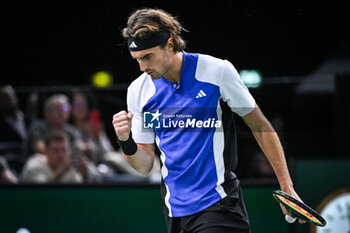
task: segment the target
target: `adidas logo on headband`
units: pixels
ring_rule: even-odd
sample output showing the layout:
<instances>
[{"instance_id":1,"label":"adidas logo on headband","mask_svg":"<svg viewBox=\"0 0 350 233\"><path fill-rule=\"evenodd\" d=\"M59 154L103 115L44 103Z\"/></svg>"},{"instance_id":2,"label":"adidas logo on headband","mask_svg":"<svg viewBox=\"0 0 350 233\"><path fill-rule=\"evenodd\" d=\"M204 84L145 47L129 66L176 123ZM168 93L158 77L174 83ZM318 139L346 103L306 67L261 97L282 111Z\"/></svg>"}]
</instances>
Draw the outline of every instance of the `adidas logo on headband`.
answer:
<instances>
[{"instance_id":1,"label":"adidas logo on headband","mask_svg":"<svg viewBox=\"0 0 350 233\"><path fill-rule=\"evenodd\" d=\"M129 48L137 48L137 46L134 41L130 44Z\"/></svg>"},{"instance_id":2,"label":"adidas logo on headband","mask_svg":"<svg viewBox=\"0 0 350 233\"><path fill-rule=\"evenodd\" d=\"M130 51L139 51L155 47L160 45L165 44L170 37L170 33L167 31L155 31L157 32L152 32L146 35L141 38L135 37L137 38L129 37L127 38L127 42L129 50Z\"/></svg>"}]
</instances>

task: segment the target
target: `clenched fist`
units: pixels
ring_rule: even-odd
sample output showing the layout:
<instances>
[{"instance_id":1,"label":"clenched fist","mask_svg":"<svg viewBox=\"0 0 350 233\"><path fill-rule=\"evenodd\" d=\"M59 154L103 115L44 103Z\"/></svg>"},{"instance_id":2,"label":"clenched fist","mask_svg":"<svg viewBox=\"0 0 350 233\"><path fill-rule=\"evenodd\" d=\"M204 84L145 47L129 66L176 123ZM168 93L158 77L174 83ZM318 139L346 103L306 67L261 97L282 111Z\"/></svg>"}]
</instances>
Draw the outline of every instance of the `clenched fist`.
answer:
<instances>
[{"instance_id":1,"label":"clenched fist","mask_svg":"<svg viewBox=\"0 0 350 233\"><path fill-rule=\"evenodd\" d=\"M127 141L129 138L130 133L131 129L131 123L133 116L133 114L132 113L128 113L125 111L121 111L113 116L113 120L112 122L117 136L120 141Z\"/></svg>"}]
</instances>

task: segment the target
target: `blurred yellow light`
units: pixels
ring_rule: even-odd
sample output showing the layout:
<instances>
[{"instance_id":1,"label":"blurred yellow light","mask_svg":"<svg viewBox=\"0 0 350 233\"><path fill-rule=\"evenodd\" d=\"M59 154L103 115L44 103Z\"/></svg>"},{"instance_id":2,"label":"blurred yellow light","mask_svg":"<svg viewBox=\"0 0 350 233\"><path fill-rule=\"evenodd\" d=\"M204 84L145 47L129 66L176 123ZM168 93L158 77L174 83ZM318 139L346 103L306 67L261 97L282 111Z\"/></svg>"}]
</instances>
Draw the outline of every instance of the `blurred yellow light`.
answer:
<instances>
[{"instance_id":1,"label":"blurred yellow light","mask_svg":"<svg viewBox=\"0 0 350 233\"><path fill-rule=\"evenodd\" d=\"M113 81L113 77L111 73L104 71L97 71L92 77L92 81L93 85L100 88L104 88L109 86L112 85Z\"/></svg>"}]
</instances>

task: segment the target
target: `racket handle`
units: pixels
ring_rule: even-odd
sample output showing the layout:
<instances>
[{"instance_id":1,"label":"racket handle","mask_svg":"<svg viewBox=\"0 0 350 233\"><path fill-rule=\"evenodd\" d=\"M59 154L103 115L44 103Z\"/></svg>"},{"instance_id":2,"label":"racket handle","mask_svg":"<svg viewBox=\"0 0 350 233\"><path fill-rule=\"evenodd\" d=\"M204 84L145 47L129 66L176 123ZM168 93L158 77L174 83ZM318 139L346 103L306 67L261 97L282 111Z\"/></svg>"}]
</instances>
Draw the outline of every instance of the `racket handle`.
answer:
<instances>
[{"instance_id":1,"label":"racket handle","mask_svg":"<svg viewBox=\"0 0 350 233\"><path fill-rule=\"evenodd\" d=\"M291 224L295 222L296 219L297 218L289 215L285 215L285 220L289 223Z\"/></svg>"}]
</instances>

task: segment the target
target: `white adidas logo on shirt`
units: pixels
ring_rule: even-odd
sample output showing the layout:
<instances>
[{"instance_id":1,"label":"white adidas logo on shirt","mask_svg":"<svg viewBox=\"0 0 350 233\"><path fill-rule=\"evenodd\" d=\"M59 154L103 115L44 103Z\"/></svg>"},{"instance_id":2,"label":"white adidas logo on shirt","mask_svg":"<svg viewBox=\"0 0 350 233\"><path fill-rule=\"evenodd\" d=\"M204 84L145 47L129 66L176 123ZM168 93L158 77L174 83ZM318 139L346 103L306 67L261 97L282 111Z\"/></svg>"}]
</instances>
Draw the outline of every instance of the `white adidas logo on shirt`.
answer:
<instances>
[{"instance_id":1,"label":"white adidas logo on shirt","mask_svg":"<svg viewBox=\"0 0 350 233\"><path fill-rule=\"evenodd\" d=\"M201 98L206 96L206 93L202 90L200 90L197 95L196 98Z\"/></svg>"},{"instance_id":2,"label":"white adidas logo on shirt","mask_svg":"<svg viewBox=\"0 0 350 233\"><path fill-rule=\"evenodd\" d=\"M133 48L137 48L137 46L134 41L130 44L130 46L128 47Z\"/></svg>"}]
</instances>

